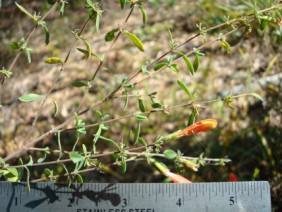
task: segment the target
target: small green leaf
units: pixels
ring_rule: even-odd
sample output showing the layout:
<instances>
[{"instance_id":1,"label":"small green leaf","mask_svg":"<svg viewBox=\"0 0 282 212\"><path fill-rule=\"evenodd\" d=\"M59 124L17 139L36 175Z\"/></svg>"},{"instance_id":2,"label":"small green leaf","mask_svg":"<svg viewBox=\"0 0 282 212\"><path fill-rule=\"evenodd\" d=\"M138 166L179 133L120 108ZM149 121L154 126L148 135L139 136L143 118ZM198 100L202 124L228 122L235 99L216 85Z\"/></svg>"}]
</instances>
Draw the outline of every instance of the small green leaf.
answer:
<instances>
[{"instance_id":1,"label":"small green leaf","mask_svg":"<svg viewBox=\"0 0 282 212\"><path fill-rule=\"evenodd\" d=\"M193 64L192 63L188 57L183 53L179 51L176 52L181 55L187 66L187 67L193 77L195 71L194 70Z\"/></svg>"},{"instance_id":2,"label":"small green leaf","mask_svg":"<svg viewBox=\"0 0 282 212\"><path fill-rule=\"evenodd\" d=\"M71 184L71 180L69 172L66 166L64 165L66 164L61 163L60 165L63 167L66 173L68 180L67 178L68 186L72 185Z\"/></svg>"},{"instance_id":3,"label":"small green leaf","mask_svg":"<svg viewBox=\"0 0 282 212\"><path fill-rule=\"evenodd\" d=\"M195 109L193 109L191 114L189 118L189 120L187 126L190 126L195 123L195 119L197 112L197 110Z\"/></svg>"},{"instance_id":4,"label":"small green leaf","mask_svg":"<svg viewBox=\"0 0 282 212\"><path fill-rule=\"evenodd\" d=\"M85 160L85 157L76 152L70 152L69 155L70 158L73 162L74 163L76 164Z\"/></svg>"},{"instance_id":5,"label":"small green leaf","mask_svg":"<svg viewBox=\"0 0 282 212\"><path fill-rule=\"evenodd\" d=\"M188 88L181 80L177 80L178 85L180 86L191 99L193 99L193 96L190 92Z\"/></svg>"},{"instance_id":6,"label":"small green leaf","mask_svg":"<svg viewBox=\"0 0 282 212\"><path fill-rule=\"evenodd\" d=\"M200 57L201 56L205 56L205 54L203 52L197 51L196 54L197 55Z\"/></svg>"},{"instance_id":7,"label":"small green leaf","mask_svg":"<svg viewBox=\"0 0 282 212\"><path fill-rule=\"evenodd\" d=\"M124 174L125 174L127 167L126 161L126 157L122 157L121 164L121 173Z\"/></svg>"},{"instance_id":8,"label":"small green leaf","mask_svg":"<svg viewBox=\"0 0 282 212\"><path fill-rule=\"evenodd\" d=\"M143 74L150 74L150 72L147 68L147 64L143 64L141 67L141 70Z\"/></svg>"},{"instance_id":9,"label":"small green leaf","mask_svg":"<svg viewBox=\"0 0 282 212\"><path fill-rule=\"evenodd\" d=\"M8 168L8 172L5 174L4 175L7 181L12 182L17 182L19 179L19 174L17 169L15 168Z\"/></svg>"},{"instance_id":10,"label":"small green leaf","mask_svg":"<svg viewBox=\"0 0 282 212\"><path fill-rule=\"evenodd\" d=\"M25 45L26 45L25 38L21 38L19 44L21 47Z\"/></svg>"},{"instance_id":11,"label":"small green leaf","mask_svg":"<svg viewBox=\"0 0 282 212\"><path fill-rule=\"evenodd\" d=\"M124 9L125 6L127 2L127 0L120 0L120 4L122 9Z\"/></svg>"},{"instance_id":12,"label":"small green leaf","mask_svg":"<svg viewBox=\"0 0 282 212\"><path fill-rule=\"evenodd\" d=\"M29 155L29 162L25 165L28 166L32 166L33 164L33 159L31 155Z\"/></svg>"},{"instance_id":13,"label":"small green leaf","mask_svg":"<svg viewBox=\"0 0 282 212\"><path fill-rule=\"evenodd\" d=\"M18 99L23 102L30 102L36 100L37 100L43 97L43 96L38 94L30 93L31 94L27 94L20 97Z\"/></svg>"},{"instance_id":14,"label":"small green leaf","mask_svg":"<svg viewBox=\"0 0 282 212\"><path fill-rule=\"evenodd\" d=\"M62 4L60 8L60 13L62 17L64 14L65 2L63 1L61 1L61 5Z\"/></svg>"},{"instance_id":15,"label":"small green leaf","mask_svg":"<svg viewBox=\"0 0 282 212\"><path fill-rule=\"evenodd\" d=\"M248 93L247 95L255 97L260 100L263 101L264 101L263 96L262 98L259 94L255 93Z\"/></svg>"},{"instance_id":16,"label":"small green leaf","mask_svg":"<svg viewBox=\"0 0 282 212\"><path fill-rule=\"evenodd\" d=\"M105 35L105 41L108 42L109 42L115 39L115 33L119 31L118 29L114 29L110 31Z\"/></svg>"},{"instance_id":17,"label":"small green leaf","mask_svg":"<svg viewBox=\"0 0 282 212\"><path fill-rule=\"evenodd\" d=\"M18 180L20 181L23 175L23 169L25 168L22 167L20 168L18 168ZM18 165L23 166L23 162L21 158L19 158L18 163Z\"/></svg>"},{"instance_id":18,"label":"small green leaf","mask_svg":"<svg viewBox=\"0 0 282 212\"><path fill-rule=\"evenodd\" d=\"M48 154L44 154L44 156L38 159L37 162L40 163L41 163L46 159L47 155Z\"/></svg>"},{"instance_id":19,"label":"small green leaf","mask_svg":"<svg viewBox=\"0 0 282 212\"><path fill-rule=\"evenodd\" d=\"M12 72L7 70L3 67L4 68L0 69L0 73L2 73L5 77L10 78L13 73Z\"/></svg>"},{"instance_id":20,"label":"small green leaf","mask_svg":"<svg viewBox=\"0 0 282 212\"><path fill-rule=\"evenodd\" d=\"M87 156L87 148L85 144L82 144L84 156Z\"/></svg>"},{"instance_id":21,"label":"small green leaf","mask_svg":"<svg viewBox=\"0 0 282 212\"><path fill-rule=\"evenodd\" d=\"M30 51L31 53L32 49L26 47L22 48L22 49L25 53L27 56L28 62L31 63L31 56Z\"/></svg>"},{"instance_id":22,"label":"small green leaf","mask_svg":"<svg viewBox=\"0 0 282 212\"><path fill-rule=\"evenodd\" d=\"M226 40L222 39L221 42L222 48L223 46L226 50L228 56L230 56L230 46L228 42Z\"/></svg>"},{"instance_id":23,"label":"small green leaf","mask_svg":"<svg viewBox=\"0 0 282 212\"><path fill-rule=\"evenodd\" d=\"M49 43L50 38L50 34L48 29L46 25L46 22L45 21L41 21L40 24L44 30L45 32L45 44L48 45Z\"/></svg>"},{"instance_id":24,"label":"small green leaf","mask_svg":"<svg viewBox=\"0 0 282 212\"><path fill-rule=\"evenodd\" d=\"M78 183L82 184L83 183L83 179L81 175L80 174L76 174L75 182Z\"/></svg>"},{"instance_id":25,"label":"small green leaf","mask_svg":"<svg viewBox=\"0 0 282 212\"><path fill-rule=\"evenodd\" d=\"M9 46L11 49L20 49L22 47L19 43L14 41L15 42L11 42Z\"/></svg>"},{"instance_id":26,"label":"small green leaf","mask_svg":"<svg viewBox=\"0 0 282 212\"><path fill-rule=\"evenodd\" d=\"M103 122L106 121L109 117L109 115L107 114L105 115L101 118L102 123ZM104 125L101 125L103 129L104 129Z\"/></svg>"},{"instance_id":27,"label":"small green leaf","mask_svg":"<svg viewBox=\"0 0 282 212\"><path fill-rule=\"evenodd\" d=\"M125 96L126 94L125 103L123 109L123 110L128 106L129 98L128 92L126 88L125 92L126 90Z\"/></svg>"},{"instance_id":28,"label":"small green leaf","mask_svg":"<svg viewBox=\"0 0 282 212\"><path fill-rule=\"evenodd\" d=\"M170 30L168 30L169 37L170 41L171 48L174 49L175 47L175 40L173 38L172 34Z\"/></svg>"},{"instance_id":29,"label":"small green leaf","mask_svg":"<svg viewBox=\"0 0 282 212\"><path fill-rule=\"evenodd\" d=\"M71 85L75 87L88 87L88 82L82 81L73 81Z\"/></svg>"},{"instance_id":30,"label":"small green leaf","mask_svg":"<svg viewBox=\"0 0 282 212\"><path fill-rule=\"evenodd\" d=\"M144 113L145 111L146 113L146 108L144 104L142 99L140 98L138 98L138 102L139 110Z\"/></svg>"},{"instance_id":31,"label":"small green leaf","mask_svg":"<svg viewBox=\"0 0 282 212\"><path fill-rule=\"evenodd\" d=\"M49 57L51 58L46 58L45 61L45 63L50 64L62 64L62 60L60 58L56 57Z\"/></svg>"},{"instance_id":32,"label":"small green leaf","mask_svg":"<svg viewBox=\"0 0 282 212\"><path fill-rule=\"evenodd\" d=\"M143 138L139 137L138 140L139 143L144 146L147 146L147 144L145 140Z\"/></svg>"},{"instance_id":33,"label":"small green leaf","mask_svg":"<svg viewBox=\"0 0 282 212\"><path fill-rule=\"evenodd\" d=\"M52 100L54 106L53 117L55 117L57 115L58 111L58 105L56 101L54 100Z\"/></svg>"},{"instance_id":34,"label":"small green leaf","mask_svg":"<svg viewBox=\"0 0 282 212\"><path fill-rule=\"evenodd\" d=\"M129 32L124 30L123 33L124 33L130 38L132 42L140 51L144 52L144 47L142 43L139 38L135 35Z\"/></svg>"},{"instance_id":35,"label":"small green leaf","mask_svg":"<svg viewBox=\"0 0 282 212\"><path fill-rule=\"evenodd\" d=\"M24 7L20 5L16 2L15 1L16 6L24 13L35 21L37 21L37 19L27 11Z\"/></svg>"},{"instance_id":36,"label":"small green leaf","mask_svg":"<svg viewBox=\"0 0 282 212\"><path fill-rule=\"evenodd\" d=\"M111 139L104 137L100 135L99 138L103 140L108 142L109 143L115 145L119 150L119 145L114 141ZM96 136L95 134L94 136Z\"/></svg>"},{"instance_id":37,"label":"small green leaf","mask_svg":"<svg viewBox=\"0 0 282 212\"><path fill-rule=\"evenodd\" d=\"M140 10L142 14L143 20L143 24L146 24L147 22L147 14L145 10L142 6L139 6Z\"/></svg>"},{"instance_id":38,"label":"small green leaf","mask_svg":"<svg viewBox=\"0 0 282 212\"><path fill-rule=\"evenodd\" d=\"M99 33L100 20L100 16L98 12L96 12L95 23L97 33Z\"/></svg>"},{"instance_id":39,"label":"small green leaf","mask_svg":"<svg viewBox=\"0 0 282 212\"><path fill-rule=\"evenodd\" d=\"M46 169L45 167L44 172L48 177L52 177L53 175L53 171L47 168Z\"/></svg>"},{"instance_id":40,"label":"small green leaf","mask_svg":"<svg viewBox=\"0 0 282 212\"><path fill-rule=\"evenodd\" d=\"M97 115L101 117L102 117L102 113L99 111L97 110L95 111L96 115Z\"/></svg>"},{"instance_id":41,"label":"small green leaf","mask_svg":"<svg viewBox=\"0 0 282 212\"><path fill-rule=\"evenodd\" d=\"M88 50L83 49L79 48L77 48L77 50L86 55L88 55ZM95 53L91 52L91 56L93 56L97 58L98 60L99 58Z\"/></svg>"},{"instance_id":42,"label":"small green leaf","mask_svg":"<svg viewBox=\"0 0 282 212\"><path fill-rule=\"evenodd\" d=\"M140 133L141 126L139 121L138 123L135 131L134 139L133 140L133 144L136 144L138 140Z\"/></svg>"},{"instance_id":43,"label":"small green leaf","mask_svg":"<svg viewBox=\"0 0 282 212\"><path fill-rule=\"evenodd\" d=\"M266 20L262 20L260 24L260 29L263 31L266 27L268 25L268 21Z\"/></svg>"},{"instance_id":44,"label":"small green leaf","mask_svg":"<svg viewBox=\"0 0 282 212\"><path fill-rule=\"evenodd\" d=\"M163 107L163 105L162 104L157 102L154 102L151 104L152 108L157 109L162 109Z\"/></svg>"},{"instance_id":45,"label":"small green leaf","mask_svg":"<svg viewBox=\"0 0 282 212\"><path fill-rule=\"evenodd\" d=\"M137 113L136 115L135 113L135 115L137 119L137 120L142 121L144 121L148 119L146 116L142 115Z\"/></svg>"},{"instance_id":46,"label":"small green leaf","mask_svg":"<svg viewBox=\"0 0 282 212\"><path fill-rule=\"evenodd\" d=\"M81 37L80 38L84 43L86 47L87 51L87 52L86 56L87 54L86 60L88 60L90 58L91 54L91 48L89 42L85 39Z\"/></svg>"},{"instance_id":47,"label":"small green leaf","mask_svg":"<svg viewBox=\"0 0 282 212\"><path fill-rule=\"evenodd\" d=\"M133 84L128 84L130 83L126 84L123 84L123 87L127 89L133 88Z\"/></svg>"},{"instance_id":48,"label":"small green leaf","mask_svg":"<svg viewBox=\"0 0 282 212\"><path fill-rule=\"evenodd\" d=\"M164 152L165 157L171 160L175 159L177 157L177 153L174 151L170 149L166 150Z\"/></svg>"},{"instance_id":49,"label":"small green leaf","mask_svg":"<svg viewBox=\"0 0 282 212\"><path fill-rule=\"evenodd\" d=\"M78 117L77 113L73 113L75 114L76 121L75 126L77 134L77 136L79 136L85 134L86 134L86 130L84 126L86 125L84 121Z\"/></svg>"},{"instance_id":50,"label":"small green leaf","mask_svg":"<svg viewBox=\"0 0 282 212\"><path fill-rule=\"evenodd\" d=\"M172 64L168 66L171 70L177 73L179 72L179 69L177 64Z\"/></svg>"},{"instance_id":51,"label":"small green leaf","mask_svg":"<svg viewBox=\"0 0 282 212\"><path fill-rule=\"evenodd\" d=\"M167 62L161 62L159 63L154 66L154 70L156 71L164 67L165 66L169 65L169 63Z\"/></svg>"},{"instance_id":52,"label":"small green leaf","mask_svg":"<svg viewBox=\"0 0 282 212\"><path fill-rule=\"evenodd\" d=\"M195 73L198 69L199 65L199 56L196 52L195 58L193 64L194 71Z\"/></svg>"}]
</instances>

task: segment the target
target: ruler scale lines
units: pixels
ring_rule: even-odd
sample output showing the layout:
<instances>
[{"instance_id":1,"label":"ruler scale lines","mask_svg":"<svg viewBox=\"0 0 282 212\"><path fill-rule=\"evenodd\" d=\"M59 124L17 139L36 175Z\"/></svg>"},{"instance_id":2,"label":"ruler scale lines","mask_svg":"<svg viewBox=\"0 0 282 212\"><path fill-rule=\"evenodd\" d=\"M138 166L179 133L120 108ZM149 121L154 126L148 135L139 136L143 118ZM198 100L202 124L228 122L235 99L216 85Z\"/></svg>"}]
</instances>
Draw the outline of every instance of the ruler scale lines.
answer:
<instances>
[{"instance_id":1,"label":"ruler scale lines","mask_svg":"<svg viewBox=\"0 0 282 212\"><path fill-rule=\"evenodd\" d=\"M86 212L184 212L191 211L202 212L231 211L271 212L270 190L268 182L242 182L210 183L174 184L138 183L134 184L130 183L112 184L100 183L72 184L69 188L66 184L43 183L31 183L31 192L27 192L26 183L18 183L0 182L0 211L18 211L23 212L28 211L53 212L65 211Z\"/></svg>"}]
</instances>

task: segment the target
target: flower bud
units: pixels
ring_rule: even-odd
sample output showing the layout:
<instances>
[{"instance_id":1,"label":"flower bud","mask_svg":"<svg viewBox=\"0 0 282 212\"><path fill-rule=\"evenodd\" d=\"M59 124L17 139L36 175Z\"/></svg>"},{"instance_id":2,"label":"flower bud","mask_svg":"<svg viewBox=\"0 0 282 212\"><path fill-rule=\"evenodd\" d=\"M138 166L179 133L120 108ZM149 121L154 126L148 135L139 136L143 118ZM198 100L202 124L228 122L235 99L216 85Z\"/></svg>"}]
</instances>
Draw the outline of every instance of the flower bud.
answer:
<instances>
[{"instance_id":1,"label":"flower bud","mask_svg":"<svg viewBox=\"0 0 282 212\"><path fill-rule=\"evenodd\" d=\"M182 159L180 159L180 161L183 165L185 167L193 170L194 171L198 171L199 167L199 164L196 163L190 160Z\"/></svg>"}]
</instances>

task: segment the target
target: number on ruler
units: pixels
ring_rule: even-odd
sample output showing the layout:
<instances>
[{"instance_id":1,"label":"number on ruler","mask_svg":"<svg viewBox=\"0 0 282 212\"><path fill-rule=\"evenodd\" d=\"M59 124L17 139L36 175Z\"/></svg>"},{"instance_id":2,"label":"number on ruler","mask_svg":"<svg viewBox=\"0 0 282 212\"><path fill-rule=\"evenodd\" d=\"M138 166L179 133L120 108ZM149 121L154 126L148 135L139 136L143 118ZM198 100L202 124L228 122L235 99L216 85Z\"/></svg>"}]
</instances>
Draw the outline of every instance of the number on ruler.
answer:
<instances>
[{"instance_id":1,"label":"number on ruler","mask_svg":"<svg viewBox=\"0 0 282 212\"><path fill-rule=\"evenodd\" d=\"M122 206L123 208L127 206L127 199L125 198L123 198L123 202Z\"/></svg>"},{"instance_id":2,"label":"number on ruler","mask_svg":"<svg viewBox=\"0 0 282 212\"><path fill-rule=\"evenodd\" d=\"M229 206L234 205L235 201L234 203L234 196L231 196L229 200L229 205L231 205Z\"/></svg>"},{"instance_id":3,"label":"number on ruler","mask_svg":"<svg viewBox=\"0 0 282 212\"><path fill-rule=\"evenodd\" d=\"M176 203L176 206L177 204L180 208L182 204L181 199L182 198L179 198Z\"/></svg>"}]
</instances>

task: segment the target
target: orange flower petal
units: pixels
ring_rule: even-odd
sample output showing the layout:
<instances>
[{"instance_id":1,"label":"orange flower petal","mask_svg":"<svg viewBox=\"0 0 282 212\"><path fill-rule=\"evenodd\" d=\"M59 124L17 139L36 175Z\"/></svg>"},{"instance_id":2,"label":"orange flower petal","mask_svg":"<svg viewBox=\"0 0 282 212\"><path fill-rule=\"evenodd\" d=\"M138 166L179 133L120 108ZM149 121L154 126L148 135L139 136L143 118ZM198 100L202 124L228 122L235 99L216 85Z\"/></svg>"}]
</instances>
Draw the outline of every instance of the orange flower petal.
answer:
<instances>
[{"instance_id":1,"label":"orange flower petal","mask_svg":"<svg viewBox=\"0 0 282 212\"><path fill-rule=\"evenodd\" d=\"M180 175L173 173L169 171L165 172L167 173L162 173L164 174L169 178L175 183L191 183L191 181Z\"/></svg>"},{"instance_id":2,"label":"orange flower petal","mask_svg":"<svg viewBox=\"0 0 282 212\"><path fill-rule=\"evenodd\" d=\"M190 135L208 131L216 127L217 125L217 121L214 119L207 119L197 122L190 126L180 131L179 135L181 136L179 137Z\"/></svg>"}]
</instances>

